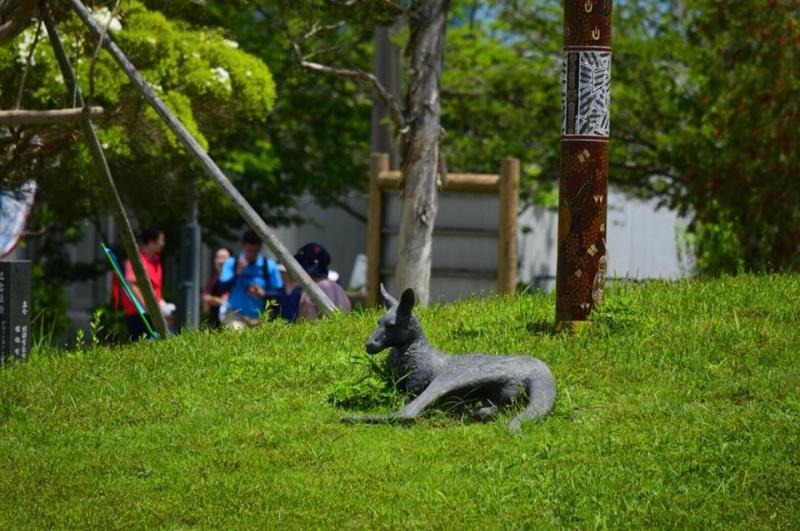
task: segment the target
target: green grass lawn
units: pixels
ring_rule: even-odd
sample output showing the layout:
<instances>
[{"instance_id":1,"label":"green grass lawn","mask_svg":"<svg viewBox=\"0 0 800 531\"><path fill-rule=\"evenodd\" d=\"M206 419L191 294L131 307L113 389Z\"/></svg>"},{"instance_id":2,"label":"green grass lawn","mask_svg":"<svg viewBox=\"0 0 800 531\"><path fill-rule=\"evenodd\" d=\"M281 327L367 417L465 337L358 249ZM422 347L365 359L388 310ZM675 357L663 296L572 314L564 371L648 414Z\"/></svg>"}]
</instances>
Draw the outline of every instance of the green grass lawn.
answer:
<instances>
[{"instance_id":1,"label":"green grass lawn","mask_svg":"<svg viewBox=\"0 0 800 531\"><path fill-rule=\"evenodd\" d=\"M511 414L484 425L436 410L411 427L341 424L340 417L359 406L385 410L398 399L369 377L363 346L379 313L370 311L295 326L271 324L243 333L197 333L115 349L100 347L69 353L35 352L29 361L0 372L0 529L113 527L388 528L478 529L575 527L676 528L797 528L800 524L800 276L745 276L720 280L612 286L594 328L578 335L552 334L553 298L544 294L477 300L422 310L419 317L433 345L452 352L530 353L550 364L559 392L554 412L543 421L525 425L516 436L505 429Z\"/></svg>"}]
</instances>

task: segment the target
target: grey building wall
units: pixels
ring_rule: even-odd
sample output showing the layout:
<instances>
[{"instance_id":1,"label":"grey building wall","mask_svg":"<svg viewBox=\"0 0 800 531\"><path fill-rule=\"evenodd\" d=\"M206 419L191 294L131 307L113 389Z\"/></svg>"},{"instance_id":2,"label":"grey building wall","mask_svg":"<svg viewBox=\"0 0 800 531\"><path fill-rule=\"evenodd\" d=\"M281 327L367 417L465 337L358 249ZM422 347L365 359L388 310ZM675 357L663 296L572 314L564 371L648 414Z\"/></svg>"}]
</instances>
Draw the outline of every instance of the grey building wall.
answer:
<instances>
[{"instance_id":1,"label":"grey building wall","mask_svg":"<svg viewBox=\"0 0 800 531\"><path fill-rule=\"evenodd\" d=\"M343 287L348 288L357 255L366 252L367 228L365 221L360 220L338 207L324 208L317 204L311 196L305 196L298 202L298 213L310 221L301 225L274 228L276 233L281 241L290 251L295 252L304 244L312 242L319 243L328 250L332 259L331 268L340 274L339 282ZM353 194L343 200L351 211L365 215L368 210L368 202L366 196L359 194ZM264 253L270 255L269 251Z\"/></svg>"}]
</instances>

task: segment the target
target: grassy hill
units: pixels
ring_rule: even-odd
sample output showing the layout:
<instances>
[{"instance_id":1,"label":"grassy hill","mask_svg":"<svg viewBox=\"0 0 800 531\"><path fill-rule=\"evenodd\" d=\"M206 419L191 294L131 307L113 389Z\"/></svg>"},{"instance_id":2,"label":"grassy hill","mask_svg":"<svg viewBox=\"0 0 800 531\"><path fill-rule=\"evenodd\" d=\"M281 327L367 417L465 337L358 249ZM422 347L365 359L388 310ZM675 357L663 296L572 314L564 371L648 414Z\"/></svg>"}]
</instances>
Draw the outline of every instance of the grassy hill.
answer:
<instances>
[{"instance_id":1,"label":"grassy hill","mask_svg":"<svg viewBox=\"0 0 800 531\"><path fill-rule=\"evenodd\" d=\"M243 333L197 333L115 349L98 347L70 353L36 352L29 361L0 372L0 528L107 527L394 528L478 529L563 527L797 528L800 520L800 276L742 277L717 280L613 286L592 330L575 336L552 334L553 299L545 294L471 301L423 310L420 318L433 345L450 352L530 353L550 364L560 392L553 415L512 435L505 430L509 415L487 425L435 410L413 427L344 425L338 419L355 408L387 409L400 398L372 377L363 346L379 313L365 312L295 326L271 324Z\"/></svg>"}]
</instances>

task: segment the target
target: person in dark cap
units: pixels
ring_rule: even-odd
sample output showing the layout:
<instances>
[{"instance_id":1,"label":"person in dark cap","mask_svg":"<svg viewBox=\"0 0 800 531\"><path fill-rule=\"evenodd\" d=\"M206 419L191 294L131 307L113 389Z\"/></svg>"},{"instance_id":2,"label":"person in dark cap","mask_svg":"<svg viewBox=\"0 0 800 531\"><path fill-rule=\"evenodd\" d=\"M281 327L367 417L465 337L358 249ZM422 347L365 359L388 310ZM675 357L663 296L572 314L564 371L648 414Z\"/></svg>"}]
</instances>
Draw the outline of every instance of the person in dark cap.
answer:
<instances>
[{"instance_id":1,"label":"person in dark cap","mask_svg":"<svg viewBox=\"0 0 800 531\"><path fill-rule=\"evenodd\" d=\"M343 313L348 313L351 309L351 304L345 292L339 284L329 278L330 255L324 247L317 243L308 243L299 249L294 257L297 261L328 297ZM300 297L297 318L312 320L319 316L319 310L309 296L304 291Z\"/></svg>"}]
</instances>

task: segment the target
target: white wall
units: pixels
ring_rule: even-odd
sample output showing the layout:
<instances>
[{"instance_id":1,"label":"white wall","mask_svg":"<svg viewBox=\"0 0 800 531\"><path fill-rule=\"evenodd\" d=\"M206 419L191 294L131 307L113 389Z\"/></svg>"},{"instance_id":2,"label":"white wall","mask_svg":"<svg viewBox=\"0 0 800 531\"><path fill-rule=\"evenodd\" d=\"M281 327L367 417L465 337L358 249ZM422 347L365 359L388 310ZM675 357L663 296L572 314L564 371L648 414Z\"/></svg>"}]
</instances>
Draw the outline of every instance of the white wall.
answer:
<instances>
[{"instance_id":1,"label":"white wall","mask_svg":"<svg viewBox=\"0 0 800 531\"><path fill-rule=\"evenodd\" d=\"M610 189L608 199L608 237L607 246L609 262L608 278L624 278L640 280L657 278L674 279L685 276L690 266L679 262L677 250L677 234L687 225L687 220L678 216L676 212L666 209L657 209L657 202L626 197L622 192ZM555 283L557 234L557 211L531 207L524 211L518 221L520 258L519 281L547 291L554 289ZM531 232L525 233L523 227L528 227Z\"/></svg>"}]
</instances>

